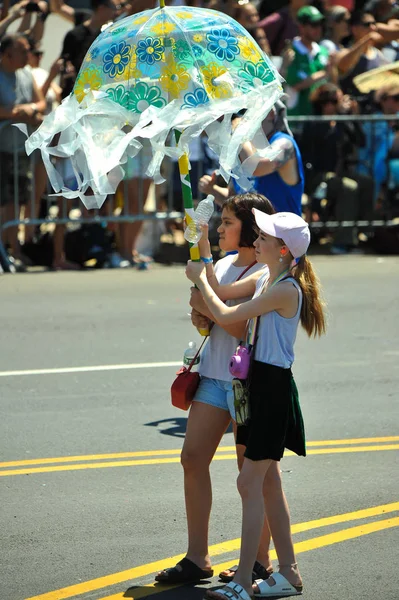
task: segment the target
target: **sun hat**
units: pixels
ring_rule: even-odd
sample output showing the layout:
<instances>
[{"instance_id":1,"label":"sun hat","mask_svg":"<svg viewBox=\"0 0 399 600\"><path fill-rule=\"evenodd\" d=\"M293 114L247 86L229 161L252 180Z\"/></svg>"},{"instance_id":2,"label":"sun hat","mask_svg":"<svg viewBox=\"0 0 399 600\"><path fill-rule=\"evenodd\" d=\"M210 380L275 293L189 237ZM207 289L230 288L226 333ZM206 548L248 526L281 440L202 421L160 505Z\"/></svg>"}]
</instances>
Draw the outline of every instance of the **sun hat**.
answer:
<instances>
[{"instance_id":1,"label":"sun hat","mask_svg":"<svg viewBox=\"0 0 399 600\"><path fill-rule=\"evenodd\" d=\"M324 15L314 6L304 6L296 13L296 19L300 24L319 23L325 19Z\"/></svg>"},{"instance_id":2,"label":"sun hat","mask_svg":"<svg viewBox=\"0 0 399 600\"><path fill-rule=\"evenodd\" d=\"M257 225L261 231L272 236L283 240L283 241L288 248L294 259L298 259L306 253L310 243L310 232L308 224L299 216L293 213L287 212L281 212L269 215L253 207L252 211Z\"/></svg>"}]
</instances>

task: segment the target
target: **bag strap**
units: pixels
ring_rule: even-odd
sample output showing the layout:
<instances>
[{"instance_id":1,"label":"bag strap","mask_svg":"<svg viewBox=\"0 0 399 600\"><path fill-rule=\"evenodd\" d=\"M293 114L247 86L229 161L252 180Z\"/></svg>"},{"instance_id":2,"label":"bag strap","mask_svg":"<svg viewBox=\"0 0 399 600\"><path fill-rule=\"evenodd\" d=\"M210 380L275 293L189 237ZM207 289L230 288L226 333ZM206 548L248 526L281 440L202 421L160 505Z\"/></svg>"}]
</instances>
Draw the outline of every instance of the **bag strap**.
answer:
<instances>
[{"instance_id":1,"label":"bag strap","mask_svg":"<svg viewBox=\"0 0 399 600\"><path fill-rule=\"evenodd\" d=\"M253 262L245 268L237 278L236 281L239 281L244 275L246 273L258 262L256 260Z\"/></svg>"},{"instance_id":2,"label":"bag strap","mask_svg":"<svg viewBox=\"0 0 399 600\"><path fill-rule=\"evenodd\" d=\"M196 354L188 367L186 372L190 372L204 344L209 336L208 334L207 336L205 336Z\"/></svg>"},{"instance_id":3,"label":"bag strap","mask_svg":"<svg viewBox=\"0 0 399 600\"><path fill-rule=\"evenodd\" d=\"M187 369L187 372L191 371L192 368L206 341L209 336L210 335L207 335L202 342L195 356L192 360L190 364ZM258 262L255 260L243 270L237 278L236 281L239 281L245 274L247 272ZM212 329L213 325L212 323L210 330Z\"/></svg>"}]
</instances>

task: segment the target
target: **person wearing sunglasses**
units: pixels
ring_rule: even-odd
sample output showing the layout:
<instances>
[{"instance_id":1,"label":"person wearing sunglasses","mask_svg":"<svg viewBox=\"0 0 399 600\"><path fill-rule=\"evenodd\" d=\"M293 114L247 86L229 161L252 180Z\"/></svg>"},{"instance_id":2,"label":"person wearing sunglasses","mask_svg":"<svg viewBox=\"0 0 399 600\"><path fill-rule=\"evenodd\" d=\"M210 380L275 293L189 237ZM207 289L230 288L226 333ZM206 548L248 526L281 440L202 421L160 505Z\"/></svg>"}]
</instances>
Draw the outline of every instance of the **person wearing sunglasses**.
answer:
<instances>
[{"instance_id":1,"label":"person wearing sunglasses","mask_svg":"<svg viewBox=\"0 0 399 600\"><path fill-rule=\"evenodd\" d=\"M360 93L353 81L354 77L360 74L389 63L377 46L383 43L383 39L377 30L377 24L374 16L370 13L361 11L357 11L352 14L351 21L351 31L353 39L352 46L339 52L337 56L337 67L341 78L340 84L345 94L349 94L355 97L359 97Z\"/></svg>"},{"instance_id":2,"label":"person wearing sunglasses","mask_svg":"<svg viewBox=\"0 0 399 600\"><path fill-rule=\"evenodd\" d=\"M312 6L305 6L298 11L297 16L300 35L293 40L292 47L294 54L293 59L287 70L286 79L288 85L287 90L288 97L287 106L289 115L311 115L311 104L309 98L311 91L318 85L333 78L328 50L319 44L323 32L324 16L318 9Z\"/></svg>"},{"instance_id":3,"label":"person wearing sunglasses","mask_svg":"<svg viewBox=\"0 0 399 600\"><path fill-rule=\"evenodd\" d=\"M342 41L350 35L350 30L349 26L350 20L350 12L344 6L334 6L329 9L326 18L326 37L321 41L321 45L325 47L329 52L331 54L342 50L344 47Z\"/></svg>"}]
</instances>

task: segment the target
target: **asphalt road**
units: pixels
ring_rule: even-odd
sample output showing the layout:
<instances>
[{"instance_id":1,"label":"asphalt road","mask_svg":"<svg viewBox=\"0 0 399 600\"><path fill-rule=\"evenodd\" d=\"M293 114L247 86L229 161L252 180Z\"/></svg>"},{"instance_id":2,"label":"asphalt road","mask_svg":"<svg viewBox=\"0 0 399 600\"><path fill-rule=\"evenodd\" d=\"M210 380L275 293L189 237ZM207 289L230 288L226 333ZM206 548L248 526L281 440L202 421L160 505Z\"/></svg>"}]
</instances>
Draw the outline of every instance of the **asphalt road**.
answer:
<instances>
[{"instance_id":1,"label":"asphalt road","mask_svg":"<svg viewBox=\"0 0 399 600\"><path fill-rule=\"evenodd\" d=\"M146 273L132 270L6 275L0 277L1 306L0 427L0 600L136 599L153 596L155 600L199 600L207 586L217 586L217 577L202 586L166 589L152 585L154 571L175 563L174 557L185 552L186 536L181 466L178 461L188 415L170 406L169 387L188 341L196 338L187 315L188 286L181 267L155 267ZM398 405L398 281L399 257L316 257L314 261L322 280L329 307L329 331L325 339L313 341L299 334L295 372L301 398L309 443L307 459L288 456L280 463L291 511L294 535L307 600L398 600L396 575L399 562ZM220 564L233 564L237 560L240 530L240 502L235 486L236 471L232 434L227 432L212 467L214 498L210 535L216 574Z\"/></svg>"}]
</instances>

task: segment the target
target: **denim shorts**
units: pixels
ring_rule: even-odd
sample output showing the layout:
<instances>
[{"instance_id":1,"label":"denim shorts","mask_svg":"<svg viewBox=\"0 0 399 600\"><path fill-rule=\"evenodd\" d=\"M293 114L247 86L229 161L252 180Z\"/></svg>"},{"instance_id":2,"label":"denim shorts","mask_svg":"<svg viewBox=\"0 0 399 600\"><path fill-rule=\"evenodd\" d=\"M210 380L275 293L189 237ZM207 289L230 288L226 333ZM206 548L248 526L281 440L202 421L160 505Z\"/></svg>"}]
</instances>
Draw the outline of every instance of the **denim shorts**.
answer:
<instances>
[{"instance_id":1,"label":"denim shorts","mask_svg":"<svg viewBox=\"0 0 399 600\"><path fill-rule=\"evenodd\" d=\"M217 379L213 379L206 377L201 377L200 383L194 398L194 401L201 402L229 412L232 418L235 420L234 400L232 386L232 382Z\"/></svg>"}]
</instances>

